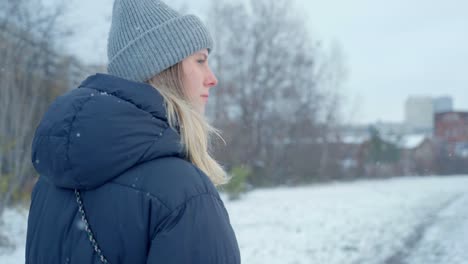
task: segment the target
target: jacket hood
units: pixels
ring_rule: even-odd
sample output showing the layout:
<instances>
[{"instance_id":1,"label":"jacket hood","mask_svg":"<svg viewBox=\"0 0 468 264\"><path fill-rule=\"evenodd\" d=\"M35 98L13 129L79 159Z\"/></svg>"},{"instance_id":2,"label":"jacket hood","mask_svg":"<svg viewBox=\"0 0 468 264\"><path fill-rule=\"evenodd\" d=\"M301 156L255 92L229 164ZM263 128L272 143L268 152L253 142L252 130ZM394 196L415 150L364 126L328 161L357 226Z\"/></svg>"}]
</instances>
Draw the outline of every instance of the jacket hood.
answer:
<instances>
[{"instance_id":1,"label":"jacket hood","mask_svg":"<svg viewBox=\"0 0 468 264\"><path fill-rule=\"evenodd\" d=\"M32 162L38 173L60 187L78 189L93 189L111 180L131 168L143 162L167 156L176 156L183 157L179 134L169 126L163 98L160 93L149 84L134 82L110 75L104 74L96 74L89 77L77 88L57 98L48 109L36 130L32 145Z\"/></svg>"}]
</instances>

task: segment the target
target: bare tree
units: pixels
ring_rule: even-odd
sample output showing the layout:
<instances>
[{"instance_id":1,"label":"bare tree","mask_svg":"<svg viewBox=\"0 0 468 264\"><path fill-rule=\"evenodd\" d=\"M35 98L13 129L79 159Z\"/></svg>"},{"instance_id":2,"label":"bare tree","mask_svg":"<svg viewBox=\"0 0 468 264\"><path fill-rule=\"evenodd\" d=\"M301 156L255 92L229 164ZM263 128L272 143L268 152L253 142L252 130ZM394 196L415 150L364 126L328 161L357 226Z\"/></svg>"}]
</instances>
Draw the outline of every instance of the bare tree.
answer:
<instances>
[{"instance_id":1,"label":"bare tree","mask_svg":"<svg viewBox=\"0 0 468 264\"><path fill-rule=\"evenodd\" d=\"M65 5L63 0L52 8L45 6L42 0L8 0L1 3L0 20L0 87L0 217L6 206L10 204L13 197L33 174L30 157L32 136L39 117L52 98L51 91L56 87L64 85L54 79L54 74L57 70L55 66L54 41L57 41L64 32L58 30L58 19L63 13Z\"/></svg>"},{"instance_id":2,"label":"bare tree","mask_svg":"<svg viewBox=\"0 0 468 264\"><path fill-rule=\"evenodd\" d=\"M339 102L335 99L334 108L329 101L333 100L326 89L319 89L320 74L329 74L329 72L321 72L321 48L318 41L311 39L303 22L303 17L294 12L290 1L249 0L235 4L215 0L209 13L216 45L212 58L215 71L221 81L217 88L213 90L215 94L215 102L210 111L217 126L221 128L230 147L218 153L227 164L242 164L255 168L258 184L283 183L288 181L285 175L303 174L310 173L321 165L318 155L299 156L298 148L315 150L316 142L320 135L328 131L322 127L327 121L320 117L326 112L330 123ZM299 166L303 171L299 173ZM305 168L312 168L304 172Z\"/></svg>"},{"instance_id":3,"label":"bare tree","mask_svg":"<svg viewBox=\"0 0 468 264\"><path fill-rule=\"evenodd\" d=\"M336 41L331 47L329 51L325 52L323 61L320 65L318 76L321 89L328 95L323 98L321 113L322 118L321 127L321 150L319 168L318 174L323 178L340 176L340 171L338 171L340 158L339 152L343 151L342 146L339 141L340 135L339 126L341 123L341 108L343 104L342 94L340 90L343 86L343 82L347 79L348 72L344 60L344 55L341 47Z\"/></svg>"}]
</instances>

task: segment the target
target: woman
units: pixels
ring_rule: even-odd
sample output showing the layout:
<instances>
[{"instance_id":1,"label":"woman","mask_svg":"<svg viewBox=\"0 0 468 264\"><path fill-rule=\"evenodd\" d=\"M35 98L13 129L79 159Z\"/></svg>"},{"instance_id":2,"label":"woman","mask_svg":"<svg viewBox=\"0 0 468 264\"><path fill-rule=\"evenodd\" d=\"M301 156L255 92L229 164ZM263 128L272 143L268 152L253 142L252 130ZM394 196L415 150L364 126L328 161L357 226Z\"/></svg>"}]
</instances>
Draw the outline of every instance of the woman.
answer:
<instances>
[{"instance_id":1,"label":"woman","mask_svg":"<svg viewBox=\"0 0 468 264\"><path fill-rule=\"evenodd\" d=\"M226 182L227 177L220 165L207 152L208 135L215 131L206 122L203 115L210 90L218 82L208 65L208 56L212 46L212 40L207 30L197 17L191 15L181 16L162 2L154 0L115 0L112 22L108 40L108 74L98 74L88 77L79 87L58 98L50 107L37 129L33 142L32 161L40 177L34 189L28 223L26 263L42 264L65 263L162 263L166 264L197 263L240 263L239 249L228 215L215 186Z\"/></svg>"}]
</instances>

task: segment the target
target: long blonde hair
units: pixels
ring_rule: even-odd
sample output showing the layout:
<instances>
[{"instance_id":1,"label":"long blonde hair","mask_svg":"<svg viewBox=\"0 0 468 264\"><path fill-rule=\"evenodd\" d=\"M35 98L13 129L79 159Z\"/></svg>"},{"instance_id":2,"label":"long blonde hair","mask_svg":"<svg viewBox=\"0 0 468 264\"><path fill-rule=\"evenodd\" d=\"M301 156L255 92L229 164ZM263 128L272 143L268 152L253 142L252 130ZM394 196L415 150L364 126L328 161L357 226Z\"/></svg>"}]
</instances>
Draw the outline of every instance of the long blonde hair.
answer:
<instances>
[{"instance_id":1,"label":"long blonde hair","mask_svg":"<svg viewBox=\"0 0 468 264\"><path fill-rule=\"evenodd\" d=\"M208 123L204 116L195 110L189 102L188 97L184 91L183 87L182 76L183 72L182 65L180 62L175 65L167 69L150 79L148 83L161 93L165 101L165 105L167 112L169 125L173 128L178 127L180 132L182 146L185 154L191 162L205 173L215 185L219 185L227 183L229 179L228 175L222 167L210 154L208 149L209 139L212 134L221 137L218 131Z\"/></svg>"}]
</instances>

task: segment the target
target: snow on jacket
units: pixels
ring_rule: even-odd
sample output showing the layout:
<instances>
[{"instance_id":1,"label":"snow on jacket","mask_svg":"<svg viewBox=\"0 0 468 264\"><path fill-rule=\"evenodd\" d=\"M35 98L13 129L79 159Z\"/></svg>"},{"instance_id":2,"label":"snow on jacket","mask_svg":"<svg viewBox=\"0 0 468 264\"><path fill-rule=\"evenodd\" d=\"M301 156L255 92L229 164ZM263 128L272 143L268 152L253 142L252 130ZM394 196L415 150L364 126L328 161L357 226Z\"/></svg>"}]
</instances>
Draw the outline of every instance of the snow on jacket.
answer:
<instances>
[{"instance_id":1,"label":"snow on jacket","mask_svg":"<svg viewBox=\"0 0 468 264\"><path fill-rule=\"evenodd\" d=\"M97 74L87 78L79 87L57 98L47 111L37 129L33 141L32 161L40 176L33 191L28 223L26 254L26 263L34 264L75 263L100 263L99 256L93 248L84 227L74 190L80 191L86 216L95 239L103 254L111 264L125 263L132 264L144 263L165 264L240 264L239 248L226 210L215 187L203 172L183 157L179 134L169 126L162 96L148 84L130 81L106 74Z\"/></svg>"}]
</instances>

